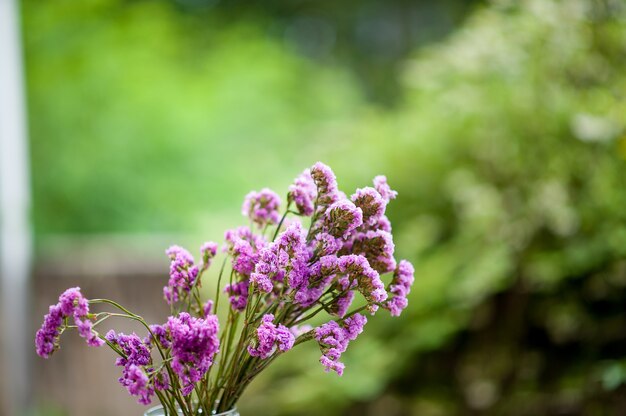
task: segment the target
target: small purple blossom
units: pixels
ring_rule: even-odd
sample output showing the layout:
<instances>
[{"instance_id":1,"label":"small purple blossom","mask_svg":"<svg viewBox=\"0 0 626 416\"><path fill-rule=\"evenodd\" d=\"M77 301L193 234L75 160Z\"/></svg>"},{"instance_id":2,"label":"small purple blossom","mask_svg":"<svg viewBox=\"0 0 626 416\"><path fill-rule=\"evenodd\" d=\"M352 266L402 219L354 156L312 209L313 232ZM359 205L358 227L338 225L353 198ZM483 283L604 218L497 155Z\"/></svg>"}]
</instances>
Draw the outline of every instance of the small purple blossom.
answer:
<instances>
[{"instance_id":1,"label":"small purple blossom","mask_svg":"<svg viewBox=\"0 0 626 416\"><path fill-rule=\"evenodd\" d=\"M336 253L340 250L342 246L342 241L326 232L321 232L316 234L312 243L314 245L313 252L316 256L322 256L331 255Z\"/></svg>"},{"instance_id":2,"label":"small purple blossom","mask_svg":"<svg viewBox=\"0 0 626 416\"><path fill-rule=\"evenodd\" d=\"M391 233L381 230L369 231L365 233L358 233L352 243L351 252L355 254L360 254L366 257L371 267L375 270L382 274L394 271L396 267L396 262L394 256L395 247Z\"/></svg>"},{"instance_id":3,"label":"small purple blossom","mask_svg":"<svg viewBox=\"0 0 626 416\"><path fill-rule=\"evenodd\" d=\"M321 162L317 162L311 167L310 174L317 188L317 203L319 212L325 212L326 207L337 201L340 197L337 185L336 177L331 168Z\"/></svg>"},{"instance_id":4,"label":"small purple blossom","mask_svg":"<svg viewBox=\"0 0 626 416\"><path fill-rule=\"evenodd\" d=\"M147 405L151 403L151 399L154 394L154 388L145 372L137 365L132 364L124 368L122 376L119 378L119 382L124 386L131 395L139 397L138 402L141 404Z\"/></svg>"},{"instance_id":5,"label":"small purple blossom","mask_svg":"<svg viewBox=\"0 0 626 416\"><path fill-rule=\"evenodd\" d=\"M189 293L194 285L199 272L198 268L194 263L193 257L188 251L181 247L177 246L171 246L166 252L171 261L170 264L170 277L167 286L163 288L164 297L169 304L173 304L179 300L183 293Z\"/></svg>"},{"instance_id":6,"label":"small purple blossom","mask_svg":"<svg viewBox=\"0 0 626 416\"><path fill-rule=\"evenodd\" d=\"M297 290L307 283L308 272L307 263L309 256L308 250L306 244L304 231L299 222L292 222L284 232L279 235L275 242L260 252L260 260L256 265L255 272L251 274L251 281L262 292L268 293L273 291L274 287L274 282L282 282L292 289Z\"/></svg>"},{"instance_id":7,"label":"small purple blossom","mask_svg":"<svg viewBox=\"0 0 626 416\"><path fill-rule=\"evenodd\" d=\"M354 291L349 291L344 294L336 298L334 302L330 306L330 310L334 316L344 317L348 310L351 305L354 298Z\"/></svg>"},{"instance_id":8,"label":"small purple blossom","mask_svg":"<svg viewBox=\"0 0 626 416\"><path fill-rule=\"evenodd\" d=\"M248 227L240 227L235 229L226 231L225 236L226 243L225 250L232 258L232 269L242 276L247 277L252 273L259 258L259 251L267 245L263 237L254 235Z\"/></svg>"},{"instance_id":9,"label":"small purple blossom","mask_svg":"<svg viewBox=\"0 0 626 416\"><path fill-rule=\"evenodd\" d=\"M401 260L398 265L394 273L394 276L390 286L390 290L392 297L385 303L385 308L389 310L392 316L400 316L401 312L407 307L408 303L407 297L410 292L412 284L414 283L414 268L412 264L406 260Z\"/></svg>"},{"instance_id":10,"label":"small purple blossom","mask_svg":"<svg viewBox=\"0 0 626 416\"><path fill-rule=\"evenodd\" d=\"M240 311L245 310L247 304L249 291L249 280L244 280L231 284L225 286L224 292L229 295L229 301L233 310Z\"/></svg>"},{"instance_id":11,"label":"small purple blossom","mask_svg":"<svg viewBox=\"0 0 626 416\"><path fill-rule=\"evenodd\" d=\"M121 333L117 334L111 329L105 336L108 342L116 346L124 355L116 360L116 365L123 367L122 375L118 380L127 390L131 395L139 397L138 402L142 404L146 405L151 403L151 399L154 394L155 387L143 368L152 364L150 349L150 343L143 340L134 333L129 335Z\"/></svg>"},{"instance_id":12,"label":"small purple blossom","mask_svg":"<svg viewBox=\"0 0 626 416\"><path fill-rule=\"evenodd\" d=\"M295 179L293 184L289 188L289 192L288 196L289 200L294 202L300 214L307 216L312 215L314 211L314 205L317 194L316 184L311 176L311 171L307 169Z\"/></svg>"},{"instance_id":13,"label":"small purple blossom","mask_svg":"<svg viewBox=\"0 0 626 416\"><path fill-rule=\"evenodd\" d=\"M265 359L272 355L276 348L281 352L285 352L293 347L295 340L295 336L288 328L281 324L277 326L273 323L274 317L272 314L267 314L262 317L262 321L257 329L255 337L248 347L248 351L251 356L258 357Z\"/></svg>"},{"instance_id":14,"label":"small purple blossom","mask_svg":"<svg viewBox=\"0 0 626 416\"><path fill-rule=\"evenodd\" d=\"M324 230L328 232L331 235L338 238L345 238L353 231L363 224L363 215L361 209L357 207L350 201L346 199L343 199L329 206L326 212L324 220Z\"/></svg>"},{"instance_id":15,"label":"small purple blossom","mask_svg":"<svg viewBox=\"0 0 626 416\"><path fill-rule=\"evenodd\" d=\"M375 304L385 301L388 295L377 271L371 268L366 258L360 255L347 255L339 258L339 266L342 273L346 274L350 282L357 281L357 288L371 306L370 310L375 311L377 308Z\"/></svg>"},{"instance_id":16,"label":"small purple blossom","mask_svg":"<svg viewBox=\"0 0 626 416\"><path fill-rule=\"evenodd\" d=\"M176 317L170 316L165 324L171 339L171 354L173 358L171 364L172 369L178 376L181 382L183 396L191 393L196 382L200 381L212 364L214 355L219 351L219 340L217 336L219 326L217 315L210 315L204 319L192 317L187 312L182 312Z\"/></svg>"},{"instance_id":17,"label":"small purple blossom","mask_svg":"<svg viewBox=\"0 0 626 416\"><path fill-rule=\"evenodd\" d=\"M390 186L388 185L386 176L382 175L378 175L373 179L373 183L375 188L380 194L384 200L388 202L392 199L396 198L398 193L390 188Z\"/></svg>"},{"instance_id":18,"label":"small purple blossom","mask_svg":"<svg viewBox=\"0 0 626 416\"><path fill-rule=\"evenodd\" d=\"M64 316L59 304L55 305L51 305L49 309L49 313L45 315L41 329L37 331L35 339L36 347L36 351L38 355L44 358L48 358L59 346L58 342L61 328L63 325Z\"/></svg>"},{"instance_id":19,"label":"small purple blossom","mask_svg":"<svg viewBox=\"0 0 626 416\"><path fill-rule=\"evenodd\" d=\"M162 347L166 349L170 347L171 343L168 337L167 330L164 325L150 325L149 327L157 341L159 342ZM153 339L149 338L149 343ZM108 338L109 333L107 333ZM108 331L111 332L113 331Z\"/></svg>"},{"instance_id":20,"label":"small purple blossom","mask_svg":"<svg viewBox=\"0 0 626 416\"><path fill-rule=\"evenodd\" d=\"M355 340L359 334L363 331L363 328L367 321L366 317L358 313L345 319L339 323L335 321L331 321L315 329L315 338L318 342L323 355L320 359L320 361L327 371L335 371L338 375L342 375L345 367L343 363L339 362L342 353L346 351L349 342Z\"/></svg>"},{"instance_id":21,"label":"small purple blossom","mask_svg":"<svg viewBox=\"0 0 626 416\"><path fill-rule=\"evenodd\" d=\"M386 208L387 202L376 189L369 187L358 189L351 197L353 203L362 210L363 222L365 224L371 225L377 223L384 214Z\"/></svg>"},{"instance_id":22,"label":"small purple blossom","mask_svg":"<svg viewBox=\"0 0 626 416\"><path fill-rule=\"evenodd\" d=\"M310 267L309 271L308 284L301 288L295 295L295 302L299 304L303 307L309 307L318 300L339 271L338 257L332 255L322 257Z\"/></svg>"},{"instance_id":23,"label":"small purple blossom","mask_svg":"<svg viewBox=\"0 0 626 416\"><path fill-rule=\"evenodd\" d=\"M280 220L280 215L278 210L280 205L280 197L274 192L268 188L264 188L258 192L254 191L250 192L245 198L242 208L242 214L249 217L250 219L260 227L262 227L267 224L275 224Z\"/></svg>"},{"instance_id":24,"label":"small purple blossom","mask_svg":"<svg viewBox=\"0 0 626 416\"><path fill-rule=\"evenodd\" d=\"M65 326L65 321L71 317L78 329L79 335L87 341L88 345L97 347L103 345L104 341L98 337L97 333L92 328L92 323L89 317L89 311L88 300L83 297L79 287L68 289L60 295L59 302L55 305L50 306L49 313L45 315L43 325L37 332L35 337L36 351L42 358L47 358L59 347L58 343L62 328Z\"/></svg>"},{"instance_id":25,"label":"small purple blossom","mask_svg":"<svg viewBox=\"0 0 626 416\"><path fill-rule=\"evenodd\" d=\"M214 242L206 242L201 246L200 250L202 258L202 265L201 269L206 271L210 265L212 260L216 255L218 247L218 244Z\"/></svg>"}]
</instances>

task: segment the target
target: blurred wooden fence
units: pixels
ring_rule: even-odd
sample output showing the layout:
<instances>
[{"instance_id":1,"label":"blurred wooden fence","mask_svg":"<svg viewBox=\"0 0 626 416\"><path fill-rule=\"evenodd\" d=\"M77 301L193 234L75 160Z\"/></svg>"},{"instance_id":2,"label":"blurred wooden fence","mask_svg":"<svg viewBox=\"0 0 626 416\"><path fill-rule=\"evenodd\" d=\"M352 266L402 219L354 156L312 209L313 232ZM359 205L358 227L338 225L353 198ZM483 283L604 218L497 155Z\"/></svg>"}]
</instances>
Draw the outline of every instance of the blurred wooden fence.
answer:
<instances>
[{"instance_id":1,"label":"blurred wooden fence","mask_svg":"<svg viewBox=\"0 0 626 416\"><path fill-rule=\"evenodd\" d=\"M85 296L92 298L107 298L115 300L132 311L142 316L149 322L162 323L168 315L169 309L162 298L162 288L167 280L167 260L163 255L158 258L136 255L126 250L91 250L89 255L82 252L72 255L72 250L61 256L57 255L39 260L36 264L31 288L33 309L32 322L32 337L40 325L49 305L56 302L60 293L69 287L80 286ZM32 403L38 411L37 415L59 415L82 416L142 415L146 407L137 403L116 380L122 372L114 363L116 356L108 347L96 348L88 347L74 330L63 334L60 350L46 361L35 354L34 345L30 352L33 378L33 392ZM134 331L144 337L145 331L139 324L119 318L112 318L99 329L103 334L111 328L127 333ZM94 311L107 310L102 306Z\"/></svg>"}]
</instances>

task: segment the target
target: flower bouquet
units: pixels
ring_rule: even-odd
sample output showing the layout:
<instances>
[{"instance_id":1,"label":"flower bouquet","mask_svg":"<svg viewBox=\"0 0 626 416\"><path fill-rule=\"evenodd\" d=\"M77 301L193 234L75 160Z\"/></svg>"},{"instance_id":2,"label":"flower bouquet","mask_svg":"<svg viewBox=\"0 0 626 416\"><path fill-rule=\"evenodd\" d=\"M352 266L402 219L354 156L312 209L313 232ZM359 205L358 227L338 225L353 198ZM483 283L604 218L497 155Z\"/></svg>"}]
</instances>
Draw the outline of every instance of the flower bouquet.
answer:
<instances>
[{"instance_id":1,"label":"flower bouquet","mask_svg":"<svg viewBox=\"0 0 626 416\"><path fill-rule=\"evenodd\" d=\"M349 199L338 189L335 175L329 167L319 162L299 175L289 188L286 207L281 217L279 196L269 189L248 193L242 209L250 225L226 231L223 249L225 256L218 272L216 299L203 302L200 290L203 275L215 260L219 245L209 241L200 248L201 261L197 263L188 251L174 245L165 252L170 259L169 280L163 290L165 301L170 305L171 315L164 324L150 325L141 317L114 301L106 299L87 299L77 287L66 290L49 310L35 339L37 353L46 359L58 348L61 333L75 328L90 346L108 345L117 355L116 365L121 367L120 383L143 404L150 404L156 397L161 403L163 415L204 415L231 411L250 382L279 356L299 344L316 341L321 351L320 362L326 370L342 375L344 371L341 355L363 330L367 313L374 314L382 307L397 317L407 305L407 296L414 279L414 267L405 259L396 264L390 223L385 215L386 205L398 194L389 187L384 176L374 177L374 187L359 188ZM104 335L97 331L100 324L113 317L138 321L146 335L116 333L112 329ZM226 296L229 304L222 320L218 319L219 305ZM326 322L314 328L307 324L312 318L325 316ZM357 307L351 307L357 291L362 297ZM91 312L93 305L108 310ZM309 218L308 230L300 221ZM386 286L380 275L389 275Z\"/></svg>"}]
</instances>

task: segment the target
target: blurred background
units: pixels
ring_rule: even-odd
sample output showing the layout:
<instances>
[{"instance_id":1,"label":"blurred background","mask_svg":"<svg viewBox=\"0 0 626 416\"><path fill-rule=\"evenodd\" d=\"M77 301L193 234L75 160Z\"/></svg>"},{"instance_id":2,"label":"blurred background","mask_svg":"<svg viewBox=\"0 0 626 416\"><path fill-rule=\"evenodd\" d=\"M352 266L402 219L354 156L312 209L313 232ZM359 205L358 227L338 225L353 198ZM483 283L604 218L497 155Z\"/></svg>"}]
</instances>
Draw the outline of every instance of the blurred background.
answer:
<instances>
[{"instance_id":1,"label":"blurred background","mask_svg":"<svg viewBox=\"0 0 626 416\"><path fill-rule=\"evenodd\" d=\"M64 288L80 285L87 297L111 297L153 322L163 322L168 311L160 298L169 264L162 251L174 242L196 248L205 240L221 241L224 229L241 224L240 205L246 192L268 186L283 196L295 176L319 159L333 167L344 192L368 185L376 174L385 174L400 196L387 209L394 228L397 257L410 259L417 268L409 308L396 320L379 313L345 355L346 373L342 378L323 372L316 345L306 343L280 359L243 396L239 410L244 415L626 415L626 3L622 0L356 1L265 0L26 0L18 1L28 134L27 193L30 197L31 264L24 325L7 332L16 315L4 312L5 341L25 333L24 363L30 369L25 396L32 416L139 415L145 410L117 384L118 371L110 351L89 349L73 334L68 334L52 360L38 358L31 341L47 308ZM11 348L5 342L1 407L11 415L16 375L7 371ZM4 266L3 294L10 299L13 274ZM5 160L4 184L14 182ZM118 329L141 331L128 323L114 324Z\"/></svg>"}]
</instances>

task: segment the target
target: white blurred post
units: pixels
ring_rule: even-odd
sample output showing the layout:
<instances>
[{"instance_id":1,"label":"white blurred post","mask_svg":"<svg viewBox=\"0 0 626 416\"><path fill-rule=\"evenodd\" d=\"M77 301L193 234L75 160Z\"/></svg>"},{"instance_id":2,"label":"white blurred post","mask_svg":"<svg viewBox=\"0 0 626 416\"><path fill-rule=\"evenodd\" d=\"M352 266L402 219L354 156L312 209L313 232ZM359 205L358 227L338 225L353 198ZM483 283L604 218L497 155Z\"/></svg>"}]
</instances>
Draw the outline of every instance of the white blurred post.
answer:
<instances>
[{"instance_id":1,"label":"white blurred post","mask_svg":"<svg viewBox=\"0 0 626 416\"><path fill-rule=\"evenodd\" d=\"M29 360L33 347L30 325L28 286L31 263L31 232L29 216L30 203L28 149L27 140L21 42L18 5L18 0L0 0L0 263L2 338L2 366L5 415L20 415L25 413L30 391Z\"/></svg>"}]
</instances>

